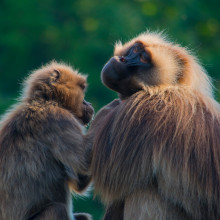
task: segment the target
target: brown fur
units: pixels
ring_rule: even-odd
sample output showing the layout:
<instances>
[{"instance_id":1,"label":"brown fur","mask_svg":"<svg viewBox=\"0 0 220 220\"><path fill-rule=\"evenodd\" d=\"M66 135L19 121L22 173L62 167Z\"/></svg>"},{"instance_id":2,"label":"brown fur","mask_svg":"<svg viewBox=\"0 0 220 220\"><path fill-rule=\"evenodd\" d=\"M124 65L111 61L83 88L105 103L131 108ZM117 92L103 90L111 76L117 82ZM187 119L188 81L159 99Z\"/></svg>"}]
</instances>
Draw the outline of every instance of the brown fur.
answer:
<instances>
[{"instance_id":1,"label":"brown fur","mask_svg":"<svg viewBox=\"0 0 220 220\"><path fill-rule=\"evenodd\" d=\"M69 66L53 62L32 73L25 82L25 87L21 99L3 118L1 122L0 135L0 220L16 220L33 219L45 219L49 220L60 219L72 219L72 205L69 184L78 192L84 190L90 181L89 177L85 176L88 170L87 151L83 142L83 121L92 119L93 109L90 104L83 104L84 96L84 89L86 85L86 78L75 71Z\"/></svg>"},{"instance_id":2,"label":"brown fur","mask_svg":"<svg viewBox=\"0 0 220 220\"><path fill-rule=\"evenodd\" d=\"M116 219L115 214L122 215L125 220L137 219L141 220L170 219L212 220L220 219L220 118L219 104L212 97L212 88L209 78L193 56L185 49L170 43L157 34L146 33L139 36L124 46L120 43L116 45L115 55L123 55L137 41L141 41L150 53L154 67L145 79L135 75L137 81L142 85L142 90L129 97L123 97L122 101L116 100L99 111L88 133L88 137L93 145L92 163L91 168L94 181L95 192L101 195L102 199L109 208L105 219ZM119 211L117 204L124 203L124 207ZM148 76L157 83L153 85L148 80Z\"/></svg>"}]
</instances>

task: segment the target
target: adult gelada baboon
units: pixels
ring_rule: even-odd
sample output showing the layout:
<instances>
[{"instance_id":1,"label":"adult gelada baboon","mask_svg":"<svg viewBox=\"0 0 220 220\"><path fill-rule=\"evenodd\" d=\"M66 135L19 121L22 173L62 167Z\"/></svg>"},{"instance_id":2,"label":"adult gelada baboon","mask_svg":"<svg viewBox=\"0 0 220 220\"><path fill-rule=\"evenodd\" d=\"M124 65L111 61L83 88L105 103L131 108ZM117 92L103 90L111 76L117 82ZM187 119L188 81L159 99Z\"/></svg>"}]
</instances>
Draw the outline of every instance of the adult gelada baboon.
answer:
<instances>
[{"instance_id":1,"label":"adult gelada baboon","mask_svg":"<svg viewBox=\"0 0 220 220\"><path fill-rule=\"evenodd\" d=\"M90 218L86 214L73 217L70 187L77 192L84 190L90 181L90 177L85 176L88 170L88 159L87 150L84 143L83 126L91 120L93 113L93 109L90 103L84 101L84 91L86 87L86 77L80 74L69 66L55 61L35 71L29 76L25 82L23 94L20 100L2 119L0 129L0 220L23 220L27 219L36 220L55 220L86 219Z\"/></svg>"},{"instance_id":2,"label":"adult gelada baboon","mask_svg":"<svg viewBox=\"0 0 220 220\"><path fill-rule=\"evenodd\" d=\"M220 118L219 105L213 98L211 82L205 71L194 56L189 53L186 49L168 41L161 34L145 32L124 45L116 43L114 55L104 67L101 74L103 83L111 89L119 93L120 100L116 100L100 110L92 124L88 134L88 138L93 146L91 170L93 175L95 192L100 195L107 206L107 210L104 219L119 219L158 220L164 219L168 220L187 219L195 220L220 219Z\"/></svg>"}]
</instances>

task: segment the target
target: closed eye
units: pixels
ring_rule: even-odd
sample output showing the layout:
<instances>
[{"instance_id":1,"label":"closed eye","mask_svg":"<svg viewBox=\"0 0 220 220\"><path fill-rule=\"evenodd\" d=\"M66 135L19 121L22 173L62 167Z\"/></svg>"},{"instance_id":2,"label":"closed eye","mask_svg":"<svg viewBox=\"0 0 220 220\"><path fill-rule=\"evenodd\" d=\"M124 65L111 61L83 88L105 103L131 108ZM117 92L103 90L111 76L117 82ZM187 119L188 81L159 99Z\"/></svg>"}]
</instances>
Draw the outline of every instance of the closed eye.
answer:
<instances>
[{"instance_id":1,"label":"closed eye","mask_svg":"<svg viewBox=\"0 0 220 220\"><path fill-rule=\"evenodd\" d=\"M85 84L81 84L79 85L82 90L84 91L86 89L86 85Z\"/></svg>"},{"instance_id":2,"label":"closed eye","mask_svg":"<svg viewBox=\"0 0 220 220\"><path fill-rule=\"evenodd\" d=\"M141 53L140 56L140 61L143 63L149 63L150 62L150 58L149 53L148 55L145 51Z\"/></svg>"}]
</instances>

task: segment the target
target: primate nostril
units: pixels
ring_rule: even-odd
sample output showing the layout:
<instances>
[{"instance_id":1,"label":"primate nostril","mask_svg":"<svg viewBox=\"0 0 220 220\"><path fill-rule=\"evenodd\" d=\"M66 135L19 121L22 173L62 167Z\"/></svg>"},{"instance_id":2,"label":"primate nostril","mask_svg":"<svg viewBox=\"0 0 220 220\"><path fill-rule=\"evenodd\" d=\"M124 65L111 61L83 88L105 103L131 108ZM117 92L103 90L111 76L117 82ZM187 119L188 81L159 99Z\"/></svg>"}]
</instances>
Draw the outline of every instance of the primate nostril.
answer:
<instances>
[{"instance_id":1,"label":"primate nostril","mask_svg":"<svg viewBox=\"0 0 220 220\"><path fill-rule=\"evenodd\" d=\"M124 57L120 57L120 61L124 63L126 62L126 59Z\"/></svg>"}]
</instances>

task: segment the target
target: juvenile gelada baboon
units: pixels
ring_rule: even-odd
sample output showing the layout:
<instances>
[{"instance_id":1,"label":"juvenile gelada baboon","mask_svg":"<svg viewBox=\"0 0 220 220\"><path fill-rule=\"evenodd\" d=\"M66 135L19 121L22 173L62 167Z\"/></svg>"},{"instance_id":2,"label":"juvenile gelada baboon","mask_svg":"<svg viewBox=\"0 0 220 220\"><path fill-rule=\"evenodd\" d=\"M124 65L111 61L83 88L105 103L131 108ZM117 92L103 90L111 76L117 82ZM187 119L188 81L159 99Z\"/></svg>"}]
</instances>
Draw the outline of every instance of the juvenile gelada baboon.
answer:
<instances>
[{"instance_id":1,"label":"juvenile gelada baboon","mask_svg":"<svg viewBox=\"0 0 220 220\"><path fill-rule=\"evenodd\" d=\"M94 181L95 192L100 195L107 206L107 210L104 219L147 220L190 220L213 220L220 219L220 118L219 104L213 98L211 81L208 76L195 57L189 53L186 49L168 41L160 34L145 32L124 45L116 43L114 55L103 68L101 75L103 83L109 88L119 93L120 99L114 101L99 111L91 126L87 137L93 147L91 169Z\"/></svg>"},{"instance_id":2,"label":"juvenile gelada baboon","mask_svg":"<svg viewBox=\"0 0 220 220\"><path fill-rule=\"evenodd\" d=\"M91 120L93 113L93 109L90 103L84 101L84 91L86 87L86 77L80 74L69 66L55 61L33 72L25 81L24 90L19 102L4 116L1 122L0 133L0 220L25 220L29 219L34 220L56 220L87 219L88 216L84 215L72 216L72 204L71 200L70 187L77 192L83 191L91 180L86 175L88 168L87 150L84 143L83 126Z\"/></svg>"}]
</instances>

